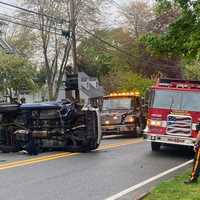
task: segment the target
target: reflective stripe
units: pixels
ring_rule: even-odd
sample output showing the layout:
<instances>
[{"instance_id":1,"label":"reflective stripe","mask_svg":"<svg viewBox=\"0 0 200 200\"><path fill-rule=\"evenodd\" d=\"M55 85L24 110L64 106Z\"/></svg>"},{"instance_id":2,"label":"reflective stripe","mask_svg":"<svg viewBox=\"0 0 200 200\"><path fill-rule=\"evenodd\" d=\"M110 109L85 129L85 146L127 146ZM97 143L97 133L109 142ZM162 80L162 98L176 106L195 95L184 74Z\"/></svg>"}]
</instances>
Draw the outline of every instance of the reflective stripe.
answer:
<instances>
[{"instance_id":1,"label":"reflective stripe","mask_svg":"<svg viewBox=\"0 0 200 200\"><path fill-rule=\"evenodd\" d=\"M194 178L194 176L196 173L197 168L199 163L200 153L200 149L199 147L197 157L194 168L192 172L192 178Z\"/></svg>"}]
</instances>

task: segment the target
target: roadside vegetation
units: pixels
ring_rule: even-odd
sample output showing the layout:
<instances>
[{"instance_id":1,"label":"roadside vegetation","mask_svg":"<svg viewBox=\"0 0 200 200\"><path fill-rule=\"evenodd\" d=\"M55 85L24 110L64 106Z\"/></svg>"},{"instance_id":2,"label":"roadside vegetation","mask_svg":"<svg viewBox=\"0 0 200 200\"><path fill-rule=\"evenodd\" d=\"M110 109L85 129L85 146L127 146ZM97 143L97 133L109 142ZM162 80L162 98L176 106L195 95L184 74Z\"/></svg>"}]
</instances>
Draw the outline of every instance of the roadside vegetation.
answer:
<instances>
[{"instance_id":1,"label":"roadside vegetation","mask_svg":"<svg viewBox=\"0 0 200 200\"><path fill-rule=\"evenodd\" d=\"M191 173L191 170L190 170L185 173L167 181L165 181L160 184L151 191L150 194L143 200L199 200L200 198L199 194L200 190L200 183L188 185L184 184L184 181L188 179Z\"/></svg>"},{"instance_id":2,"label":"roadside vegetation","mask_svg":"<svg viewBox=\"0 0 200 200\"><path fill-rule=\"evenodd\" d=\"M33 80L37 78L38 73L35 67L25 58L19 55L5 54L7 53L1 52L0 53L0 84L1 82L0 90L3 95L9 97L12 102L13 97L17 97L20 93L25 93L28 91L33 91L37 90L39 85L37 84L40 82Z\"/></svg>"},{"instance_id":3,"label":"roadside vegetation","mask_svg":"<svg viewBox=\"0 0 200 200\"><path fill-rule=\"evenodd\" d=\"M120 8L121 15L124 17L124 25L114 28L96 29L94 33L95 37L91 36L84 38L81 42L78 48L78 54L79 68L85 71L90 75L99 77L107 93L108 92L118 90L127 90L136 89L143 93L149 87L160 77L169 78L199 80L199 56L198 49L199 39L198 35L199 25L198 15L199 11L198 7L200 3L195 3L192 1L186 1L182 0L176 1L158 0L153 6L142 0L140 1L132 2L129 6ZM114 44L116 48L109 46L105 43ZM101 37L106 43L96 39ZM190 5L194 6L194 10L190 9Z\"/></svg>"},{"instance_id":4,"label":"roadside vegetation","mask_svg":"<svg viewBox=\"0 0 200 200\"><path fill-rule=\"evenodd\" d=\"M157 0L153 5L144 0L130 2L129 5L121 5L116 8L122 23L120 23L116 26L110 26L107 22L109 19L102 14L106 10L106 6L116 6L112 1L85 0L87 1L77 1L76 9L77 49L77 59L79 70L88 73L89 75L98 77L106 92L107 93L118 90L138 90L143 94L159 77L195 79L200 79L199 71L200 59L199 46L200 42L199 31L199 18L200 14L199 9L200 5L199 1L185 0ZM39 9L42 15L37 15L33 18L30 14L23 11L16 12L16 18L27 19L23 27L16 24L9 25L5 35L5 39L19 50L23 56L32 66L37 74L35 79L35 71L31 76L29 82L34 79L39 81L39 89L46 83L47 93L50 100L56 99L58 95L58 91L62 83L62 79L65 71L71 71L70 65L71 63L71 34L70 36L71 24L67 22L70 18L69 5L69 1L61 3L56 1L42 1L36 2L32 0L21 0L21 5L37 12ZM50 15L60 19L66 19L66 21L45 17L45 15ZM35 89L32 84L29 90ZM33 24L36 25L35 29L31 28ZM18 70L24 73L23 68ZM62 36L61 30L65 31ZM8 75L6 79L10 79Z\"/></svg>"}]
</instances>

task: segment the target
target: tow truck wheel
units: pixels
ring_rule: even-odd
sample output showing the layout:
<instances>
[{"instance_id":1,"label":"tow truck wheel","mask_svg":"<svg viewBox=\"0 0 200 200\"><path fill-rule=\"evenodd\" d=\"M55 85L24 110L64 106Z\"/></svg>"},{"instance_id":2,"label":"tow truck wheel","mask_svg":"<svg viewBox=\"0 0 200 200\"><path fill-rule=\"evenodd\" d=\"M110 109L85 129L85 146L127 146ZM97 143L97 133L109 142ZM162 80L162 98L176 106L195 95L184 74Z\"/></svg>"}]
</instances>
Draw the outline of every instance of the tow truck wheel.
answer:
<instances>
[{"instance_id":1,"label":"tow truck wheel","mask_svg":"<svg viewBox=\"0 0 200 200\"><path fill-rule=\"evenodd\" d=\"M153 142L151 142L151 147L152 151L159 151L160 149L161 143Z\"/></svg>"},{"instance_id":2,"label":"tow truck wheel","mask_svg":"<svg viewBox=\"0 0 200 200\"><path fill-rule=\"evenodd\" d=\"M135 136L138 137L142 136L143 127L143 123L141 118L138 118L137 120L136 127L134 133L135 131Z\"/></svg>"},{"instance_id":3,"label":"tow truck wheel","mask_svg":"<svg viewBox=\"0 0 200 200\"><path fill-rule=\"evenodd\" d=\"M138 125L136 128L135 133L136 131L136 137L140 137L142 134L142 130L141 126Z\"/></svg>"}]
</instances>

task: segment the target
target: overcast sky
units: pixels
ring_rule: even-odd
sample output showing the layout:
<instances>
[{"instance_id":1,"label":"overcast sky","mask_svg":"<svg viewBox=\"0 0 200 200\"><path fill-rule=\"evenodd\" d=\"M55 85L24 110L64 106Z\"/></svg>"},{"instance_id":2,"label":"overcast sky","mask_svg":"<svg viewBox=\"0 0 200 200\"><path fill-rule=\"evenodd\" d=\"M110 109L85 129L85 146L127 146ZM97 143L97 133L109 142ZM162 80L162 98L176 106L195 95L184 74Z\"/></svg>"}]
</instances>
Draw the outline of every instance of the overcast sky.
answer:
<instances>
[{"instance_id":1,"label":"overcast sky","mask_svg":"<svg viewBox=\"0 0 200 200\"><path fill-rule=\"evenodd\" d=\"M117 3L123 7L132 1L135 1L133 0L115 0ZM9 3L17 5L20 0L3 0L3 2ZM120 10L118 9L114 6L113 7L110 3L110 10L106 10L109 11L111 10L113 14L115 14ZM0 8L1 10L3 6L4 8L7 12L12 12L12 8L7 9L9 8L6 6L0 5Z\"/></svg>"},{"instance_id":2,"label":"overcast sky","mask_svg":"<svg viewBox=\"0 0 200 200\"><path fill-rule=\"evenodd\" d=\"M122 20L120 20L120 12L121 10L115 6L111 4L110 4L104 8L103 14L105 17L103 21L104 21L106 25L111 26L119 26ZM15 14L14 13L14 9L11 8L6 6L0 5L0 12L9 13L9 15ZM113 0L118 3L122 8L134 1L135 0ZM3 0L3 2L9 3L17 5L20 0ZM152 2L152 0L147 0L145 1L149 2L147 1Z\"/></svg>"}]
</instances>

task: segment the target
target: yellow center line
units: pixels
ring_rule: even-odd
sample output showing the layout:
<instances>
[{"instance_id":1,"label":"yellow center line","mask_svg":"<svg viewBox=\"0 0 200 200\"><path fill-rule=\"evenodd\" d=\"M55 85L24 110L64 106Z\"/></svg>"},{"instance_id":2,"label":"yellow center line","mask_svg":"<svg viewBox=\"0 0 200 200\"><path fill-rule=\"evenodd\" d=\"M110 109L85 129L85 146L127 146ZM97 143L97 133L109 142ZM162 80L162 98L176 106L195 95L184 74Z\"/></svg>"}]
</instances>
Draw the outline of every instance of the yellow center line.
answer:
<instances>
[{"instance_id":1,"label":"yellow center line","mask_svg":"<svg viewBox=\"0 0 200 200\"><path fill-rule=\"evenodd\" d=\"M66 155L71 153L68 152L65 152L61 153L57 153L49 155L42 156L36 157L38 158L34 158L23 160L19 160L11 162L0 164L0 169L3 165L4 166L10 165L23 163L28 161L29 162L34 161L38 161L42 160L46 158L50 158L64 155L66 156Z\"/></svg>"},{"instance_id":2,"label":"yellow center line","mask_svg":"<svg viewBox=\"0 0 200 200\"><path fill-rule=\"evenodd\" d=\"M6 163L0 165L0 170L4 170L12 168L20 167L22 166L31 165L35 164L52 160L56 160L56 159L69 157L77 155L80 155L80 153L76 153L62 152L64 153L59 153L51 155L46 156L42 156L35 158L23 160ZM133 144L142 143L142 140L139 140L135 141L128 141L120 143L112 144L106 144L101 146L97 151L109 149L118 148L122 146L130 145Z\"/></svg>"},{"instance_id":3,"label":"yellow center line","mask_svg":"<svg viewBox=\"0 0 200 200\"><path fill-rule=\"evenodd\" d=\"M98 150L110 149L115 147L126 146L124 145L136 144L144 142L143 141L143 139L135 139L131 141L130 140L124 141L120 143L116 143L110 144L101 145L101 146Z\"/></svg>"},{"instance_id":4,"label":"yellow center line","mask_svg":"<svg viewBox=\"0 0 200 200\"><path fill-rule=\"evenodd\" d=\"M0 170L3 170L13 168L24 166L29 165L31 165L43 162L57 159L62 158L70 157L71 156L78 155L81 153L73 153L69 154L63 155L51 157L42 159L43 160L37 160L31 161L27 160L23 163L14 164L14 165L2 166L1 165Z\"/></svg>"}]
</instances>

